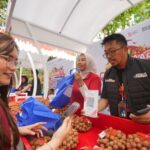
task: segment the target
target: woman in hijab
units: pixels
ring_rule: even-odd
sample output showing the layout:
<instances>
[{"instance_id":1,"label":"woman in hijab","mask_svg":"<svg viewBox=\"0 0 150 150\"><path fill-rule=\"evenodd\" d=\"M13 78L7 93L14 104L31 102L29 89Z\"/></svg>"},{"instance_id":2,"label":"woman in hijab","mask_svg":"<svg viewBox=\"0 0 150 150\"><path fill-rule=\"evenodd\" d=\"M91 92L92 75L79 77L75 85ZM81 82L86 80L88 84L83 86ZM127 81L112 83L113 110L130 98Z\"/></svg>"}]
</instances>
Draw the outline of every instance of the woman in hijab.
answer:
<instances>
[{"instance_id":1,"label":"woman in hijab","mask_svg":"<svg viewBox=\"0 0 150 150\"><path fill-rule=\"evenodd\" d=\"M77 67L80 71L75 73L75 81L73 85L73 89L71 98L71 102L72 102L76 101L80 103L80 112L83 108L84 100L84 91L87 90L98 90L100 94L101 87L101 83L100 78L96 73L96 65L94 61L91 56L87 55L88 54L81 53L77 58L76 63Z\"/></svg>"}]
</instances>

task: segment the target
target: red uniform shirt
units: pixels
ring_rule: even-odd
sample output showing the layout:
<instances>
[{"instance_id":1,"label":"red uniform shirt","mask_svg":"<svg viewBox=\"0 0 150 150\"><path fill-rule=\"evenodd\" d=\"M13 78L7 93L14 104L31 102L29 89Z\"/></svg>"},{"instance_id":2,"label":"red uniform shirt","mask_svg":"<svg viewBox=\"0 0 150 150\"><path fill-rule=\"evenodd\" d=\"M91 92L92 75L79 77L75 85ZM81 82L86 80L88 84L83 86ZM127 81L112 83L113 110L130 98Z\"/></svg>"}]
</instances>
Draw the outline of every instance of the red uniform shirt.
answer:
<instances>
[{"instance_id":1,"label":"red uniform shirt","mask_svg":"<svg viewBox=\"0 0 150 150\"><path fill-rule=\"evenodd\" d=\"M4 132L10 141L11 141L11 132L7 118L5 113L2 107L0 105L0 113L1 125ZM8 147L5 147L4 150L10 150L11 148L11 147L9 144Z\"/></svg>"},{"instance_id":2,"label":"red uniform shirt","mask_svg":"<svg viewBox=\"0 0 150 150\"><path fill-rule=\"evenodd\" d=\"M101 87L101 83L100 78L97 74L93 73L89 73L85 79L83 79L84 82L89 90L98 90L100 94ZM83 109L84 99L80 91L79 92L79 87L76 81L75 81L73 85L73 89L71 98L71 102L74 102L75 101L80 103L81 109L79 110L82 110Z\"/></svg>"}]
</instances>

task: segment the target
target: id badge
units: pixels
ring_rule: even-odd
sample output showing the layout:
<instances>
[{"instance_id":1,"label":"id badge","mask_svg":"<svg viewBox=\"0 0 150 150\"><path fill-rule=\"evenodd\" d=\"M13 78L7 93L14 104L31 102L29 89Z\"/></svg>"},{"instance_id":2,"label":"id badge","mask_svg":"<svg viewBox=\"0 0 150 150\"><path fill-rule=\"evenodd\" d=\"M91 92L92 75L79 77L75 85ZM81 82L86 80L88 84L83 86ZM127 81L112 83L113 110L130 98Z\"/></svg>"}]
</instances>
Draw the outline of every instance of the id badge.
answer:
<instances>
[{"instance_id":1,"label":"id badge","mask_svg":"<svg viewBox=\"0 0 150 150\"><path fill-rule=\"evenodd\" d=\"M118 113L120 117L127 118L126 104L125 101L123 101L123 100L119 102L118 107Z\"/></svg>"}]
</instances>

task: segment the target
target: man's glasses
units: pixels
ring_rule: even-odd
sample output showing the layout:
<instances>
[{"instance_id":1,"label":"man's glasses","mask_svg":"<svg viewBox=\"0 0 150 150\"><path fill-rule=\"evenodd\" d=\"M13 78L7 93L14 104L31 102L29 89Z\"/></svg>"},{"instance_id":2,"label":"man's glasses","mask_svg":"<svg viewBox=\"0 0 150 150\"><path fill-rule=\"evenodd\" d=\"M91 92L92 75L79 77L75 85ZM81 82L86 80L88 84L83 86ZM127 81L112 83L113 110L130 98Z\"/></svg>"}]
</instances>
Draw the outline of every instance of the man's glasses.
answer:
<instances>
[{"instance_id":1,"label":"man's glasses","mask_svg":"<svg viewBox=\"0 0 150 150\"><path fill-rule=\"evenodd\" d=\"M16 67L19 67L21 64L21 62L17 60L13 60L15 59L11 56L5 55L0 55L0 57L1 57L6 60L7 64L7 65L12 66L12 65Z\"/></svg>"},{"instance_id":2,"label":"man's glasses","mask_svg":"<svg viewBox=\"0 0 150 150\"><path fill-rule=\"evenodd\" d=\"M103 54L103 56L104 58L113 57L117 51L122 49L124 47L121 47L116 49L110 50L110 51Z\"/></svg>"}]
</instances>

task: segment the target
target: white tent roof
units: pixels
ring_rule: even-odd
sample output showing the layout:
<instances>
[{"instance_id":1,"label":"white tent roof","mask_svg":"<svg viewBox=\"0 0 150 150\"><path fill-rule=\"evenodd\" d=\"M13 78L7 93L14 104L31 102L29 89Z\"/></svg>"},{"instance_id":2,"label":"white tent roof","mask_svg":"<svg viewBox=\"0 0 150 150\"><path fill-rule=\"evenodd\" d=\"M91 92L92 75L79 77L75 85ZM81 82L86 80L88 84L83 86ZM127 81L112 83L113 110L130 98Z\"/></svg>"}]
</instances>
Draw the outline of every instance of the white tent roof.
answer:
<instances>
[{"instance_id":1,"label":"white tent roof","mask_svg":"<svg viewBox=\"0 0 150 150\"><path fill-rule=\"evenodd\" d=\"M14 11L12 21L12 32L13 34L32 39L33 38L40 42L42 42L65 49L76 51L84 51L90 43L92 44L93 39L102 28L111 20L125 10L141 1L142 0L17 0Z\"/></svg>"}]
</instances>

